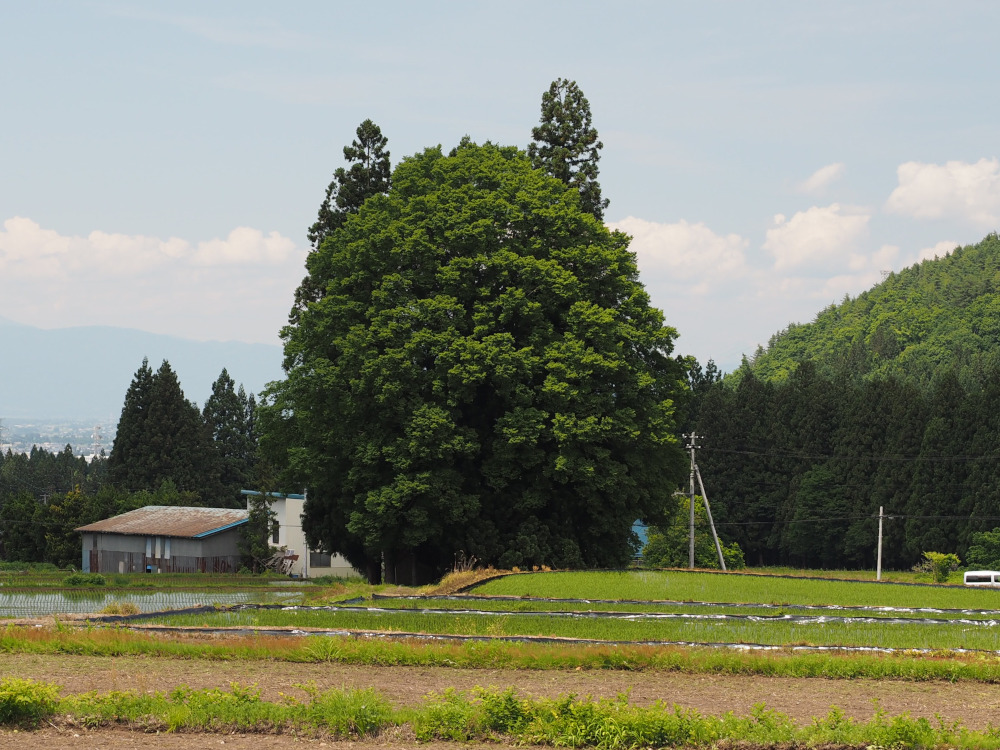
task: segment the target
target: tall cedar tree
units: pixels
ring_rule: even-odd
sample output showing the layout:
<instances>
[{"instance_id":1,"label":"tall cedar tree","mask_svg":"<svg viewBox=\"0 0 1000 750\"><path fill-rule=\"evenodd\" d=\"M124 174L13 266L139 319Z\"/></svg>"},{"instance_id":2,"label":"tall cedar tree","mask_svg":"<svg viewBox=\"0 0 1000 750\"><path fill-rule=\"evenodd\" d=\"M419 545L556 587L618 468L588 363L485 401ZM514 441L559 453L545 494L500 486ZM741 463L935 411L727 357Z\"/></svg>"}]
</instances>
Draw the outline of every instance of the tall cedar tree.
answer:
<instances>
[{"instance_id":1,"label":"tall cedar tree","mask_svg":"<svg viewBox=\"0 0 1000 750\"><path fill-rule=\"evenodd\" d=\"M599 171L598 163L603 145L598 139L597 130L593 127L589 102L575 82L558 78L542 96L540 125L532 129L533 143L529 144L528 153L534 167L558 179L579 192L581 208L600 221L610 201L601 197L601 189L597 179Z\"/></svg>"},{"instance_id":2,"label":"tall cedar tree","mask_svg":"<svg viewBox=\"0 0 1000 750\"><path fill-rule=\"evenodd\" d=\"M671 494L686 469L675 435L674 400L683 385L684 368L670 356L675 332L649 303L625 234L610 231L584 211L562 183L543 174L519 150L464 142L448 158L435 148L401 162L388 195L371 199L306 262L311 275L327 280L327 294L284 330L286 380L271 385L260 410L262 447L288 468L285 480L309 487L305 524L311 547L342 553L376 582L383 562L390 582L424 580L445 571L460 550L488 564L503 566L612 567L627 564L637 546L632 521L664 522L675 504Z\"/></svg>"},{"instance_id":3,"label":"tall cedar tree","mask_svg":"<svg viewBox=\"0 0 1000 750\"><path fill-rule=\"evenodd\" d=\"M349 215L357 212L366 200L374 195L387 193L390 187L390 152L385 150L388 141L379 128L371 119L367 119L358 126L355 140L343 149L345 160L351 164L348 170L342 167L336 169L319 210L317 220L309 229L307 236L314 250L319 249L325 239L341 226Z\"/></svg>"},{"instance_id":4,"label":"tall cedar tree","mask_svg":"<svg viewBox=\"0 0 1000 750\"><path fill-rule=\"evenodd\" d=\"M224 492L219 477L218 455L209 430L196 406L185 398L175 373L165 359L156 374L151 372L145 359L127 392L115 440L109 460L109 477L113 483L130 490L157 490L164 481L172 482L181 491L196 493L201 503L215 506L223 498Z\"/></svg>"},{"instance_id":5,"label":"tall cedar tree","mask_svg":"<svg viewBox=\"0 0 1000 750\"><path fill-rule=\"evenodd\" d=\"M343 149L344 158L351 166L337 168L327 189L316 220L306 233L314 252L319 250L325 240L344 224L348 216L357 212L368 198L389 192L391 182L390 152L385 149L388 141L379 128L371 119L366 119L357 127L355 140ZM322 297L324 289L323 280L308 274L303 280L295 293L295 304L290 314L290 322L294 323L300 311Z\"/></svg>"},{"instance_id":6,"label":"tall cedar tree","mask_svg":"<svg viewBox=\"0 0 1000 750\"><path fill-rule=\"evenodd\" d=\"M202 414L211 434L218 453L221 484L224 488L224 501L227 506L242 507L241 489L249 488L253 480L253 471L256 452L256 438L254 434L254 413L256 406L253 394L248 397L242 386L237 390L234 381L224 368L212 387L212 392L206 401Z\"/></svg>"}]
</instances>

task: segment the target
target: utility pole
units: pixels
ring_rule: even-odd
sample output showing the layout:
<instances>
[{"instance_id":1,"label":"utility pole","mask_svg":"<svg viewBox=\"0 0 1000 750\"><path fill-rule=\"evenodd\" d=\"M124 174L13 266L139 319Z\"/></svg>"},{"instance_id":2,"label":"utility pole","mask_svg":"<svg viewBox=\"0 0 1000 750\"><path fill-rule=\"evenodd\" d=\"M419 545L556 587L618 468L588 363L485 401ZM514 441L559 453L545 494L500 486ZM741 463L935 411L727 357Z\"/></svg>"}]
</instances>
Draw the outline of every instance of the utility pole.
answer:
<instances>
[{"instance_id":1,"label":"utility pole","mask_svg":"<svg viewBox=\"0 0 1000 750\"><path fill-rule=\"evenodd\" d=\"M695 460L695 449L700 446L695 445L698 437L695 432L691 434L682 436L688 439L688 445L686 446L690 451L690 490L689 553L689 569L695 569L695 471L696 467Z\"/></svg>"},{"instance_id":2,"label":"utility pole","mask_svg":"<svg viewBox=\"0 0 1000 750\"><path fill-rule=\"evenodd\" d=\"M877 552L877 581L881 581L882 559L883 516L883 506L880 506L879 513L878 535Z\"/></svg>"},{"instance_id":3,"label":"utility pole","mask_svg":"<svg viewBox=\"0 0 1000 750\"><path fill-rule=\"evenodd\" d=\"M727 570L724 558L711 511L709 502L702 478L697 464L695 464L695 469L705 508L717 553L721 570L725 572Z\"/></svg>"}]
</instances>

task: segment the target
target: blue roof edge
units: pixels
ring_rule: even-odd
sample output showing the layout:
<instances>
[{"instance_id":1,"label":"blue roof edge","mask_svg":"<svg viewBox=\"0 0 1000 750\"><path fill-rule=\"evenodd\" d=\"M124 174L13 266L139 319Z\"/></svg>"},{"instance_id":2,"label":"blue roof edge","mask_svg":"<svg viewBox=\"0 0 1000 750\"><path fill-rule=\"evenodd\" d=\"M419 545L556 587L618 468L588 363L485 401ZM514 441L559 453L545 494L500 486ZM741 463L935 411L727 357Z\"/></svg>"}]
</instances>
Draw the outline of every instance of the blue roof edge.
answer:
<instances>
[{"instance_id":1,"label":"blue roof edge","mask_svg":"<svg viewBox=\"0 0 1000 750\"><path fill-rule=\"evenodd\" d=\"M194 535L188 538L203 538L247 523L249 519L245 519L232 523L213 529Z\"/></svg>"}]
</instances>

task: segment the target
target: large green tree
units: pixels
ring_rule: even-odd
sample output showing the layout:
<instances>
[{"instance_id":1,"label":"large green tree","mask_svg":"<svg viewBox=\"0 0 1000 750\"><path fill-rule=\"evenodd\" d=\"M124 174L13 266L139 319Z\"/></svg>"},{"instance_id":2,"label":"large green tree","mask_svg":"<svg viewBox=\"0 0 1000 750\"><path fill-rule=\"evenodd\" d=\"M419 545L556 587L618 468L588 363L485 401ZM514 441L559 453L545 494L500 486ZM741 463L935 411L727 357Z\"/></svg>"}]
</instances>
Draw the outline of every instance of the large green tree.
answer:
<instances>
[{"instance_id":1,"label":"large green tree","mask_svg":"<svg viewBox=\"0 0 1000 750\"><path fill-rule=\"evenodd\" d=\"M540 124L532 129L533 141L527 149L533 165L578 191L582 208L599 220L603 220L603 214L610 201L603 198L597 178L599 172L598 163L603 146L593 125L589 102L574 81L558 78L542 96Z\"/></svg>"},{"instance_id":2,"label":"large green tree","mask_svg":"<svg viewBox=\"0 0 1000 750\"><path fill-rule=\"evenodd\" d=\"M684 458L675 438L674 403L686 373L670 355L675 333L650 304L625 235L610 231L586 212L562 182L535 170L521 150L464 142L446 158L438 147L404 160L395 171L389 195L371 199L306 262L311 276L322 281L324 294L284 330L286 380L271 385L261 408L261 441L269 455L288 464L285 480L309 487L305 524L311 545L342 553L375 581L383 564L389 581L417 580L442 573L459 550L495 565L612 566L627 564L635 549L634 519L664 523L674 504L671 494L684 472Z\"/></svg>"}]
</instances>

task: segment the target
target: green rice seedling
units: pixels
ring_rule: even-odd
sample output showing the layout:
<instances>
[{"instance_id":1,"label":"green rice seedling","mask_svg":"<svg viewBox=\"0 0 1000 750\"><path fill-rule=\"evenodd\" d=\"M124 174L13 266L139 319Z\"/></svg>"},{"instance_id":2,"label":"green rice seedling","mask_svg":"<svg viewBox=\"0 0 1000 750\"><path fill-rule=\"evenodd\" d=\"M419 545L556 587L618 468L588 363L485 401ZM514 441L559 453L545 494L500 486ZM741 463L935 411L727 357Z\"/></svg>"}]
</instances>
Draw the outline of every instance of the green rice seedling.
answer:
<instances>
[{"instance_id":1,"label":"green rice seedling","mask_svg":"<svg viewBox=\"0 0 1000 750\"><path fill-rule=\"evenodd\" d=\"M16 677L0 678L0 725L17 725L34 726L55 713L59 700L59 687L45 683Z\"/></svg>"},{"instance_id":2,"label":"green rice seedling","mask_svg":"<svg viewBox=\"0 0 1000 750\"><path fill-rule=\"evenodd\" d=\"M495 578L475 587L470 593L494 596L632 600L661 600L747 603L887 606L917 608L976 609L1000 609L1000 590L954 586L912 586L889 583L825 580L729 573L715 573L680 571L619 571L615 572L568 572L528 573Z\"/></svg>"},{"instance_id":3,"label":"green rice seedling","mask_svg":"<svg viewBox=\"0 0 1000 750\"><path fill-rule=\"evenodd\" d=\"M536 599L526 600L471 598L404 598L378 599L371 605L380 609L421 611L429 609L459 611L464 610L523 613L530 612L546 613L555 612L600 612L649 614L676 613L714 615L750 615L773 618L791 614L833 617L857 617L917 619L932 617L936 619L961 619L969 617L968 613L960 611L946 611L931 613L915 610L901 610L897 608L882 608L862 609L847 607L835 607L816 609L816 605L774 605L736 604L732 605L691 602L666 601L643 603L604 601L567 601ZM1000 618L1000 610L995 610L996 616Z\"/></svg>"},{"instance_id":4,"label":"green rice seedling","mask_svg":"<svg viewBox=\"0 0 1000 750\"><path fill-rule=\"evenodd\" d=\"M721 643L784 646L868 647L902 649L957 649L1000 650L1000 627L987 621L967 621L929 625L921 624L854 621L808 622L737 620L692 620L688 619L632 620L602 618L581 620L540 615L498 616L483 614L422 613L404 610L396 612L285 610L243 610L191 615L166 615L150 621L162 624L216 626L328 628L384 632L497 637L555 637L631 643Z\"/></svg>"}]
</instances>

